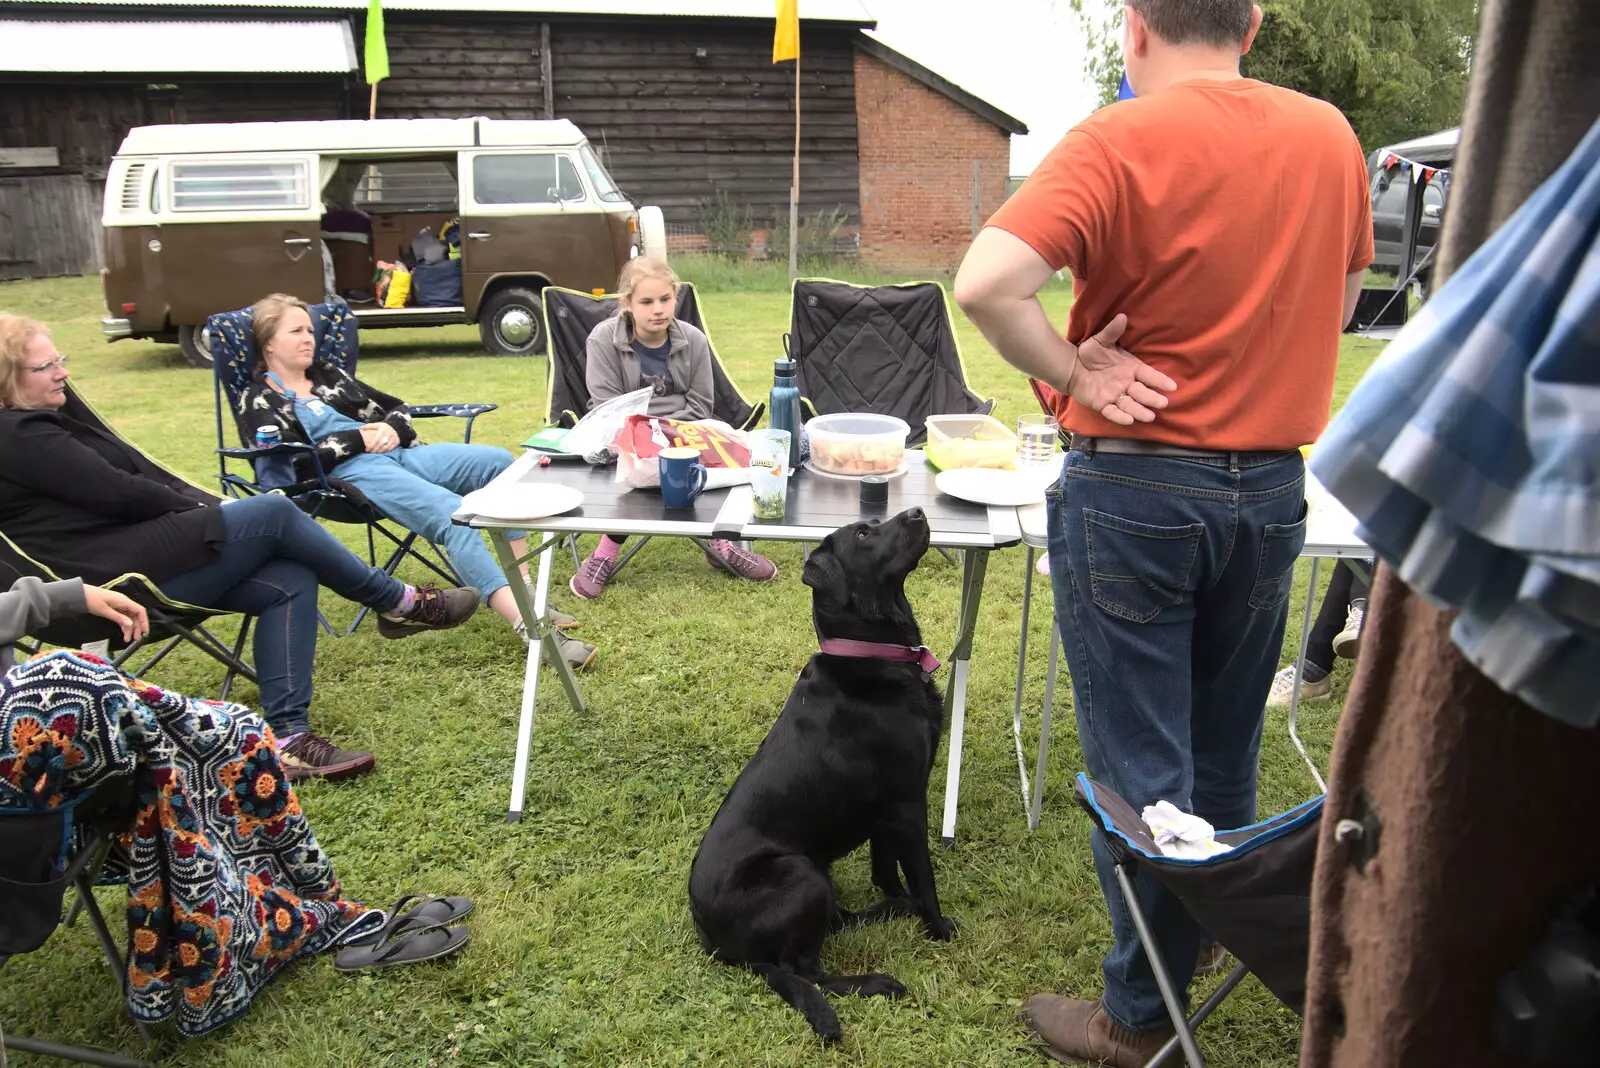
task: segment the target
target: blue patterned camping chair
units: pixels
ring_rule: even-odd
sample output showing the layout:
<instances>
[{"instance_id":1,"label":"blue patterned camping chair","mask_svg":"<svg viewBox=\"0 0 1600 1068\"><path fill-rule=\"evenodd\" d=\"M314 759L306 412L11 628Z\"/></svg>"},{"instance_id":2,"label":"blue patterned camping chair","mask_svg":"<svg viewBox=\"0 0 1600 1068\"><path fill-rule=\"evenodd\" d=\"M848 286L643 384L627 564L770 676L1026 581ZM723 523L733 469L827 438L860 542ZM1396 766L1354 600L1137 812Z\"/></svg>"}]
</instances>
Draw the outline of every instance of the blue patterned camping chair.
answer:
<instances>
[{"instance_id":1,"label":"blue patterned camping chair","mask_svg":"<svg viewBox=\"0 0 1600 1068\"><path fill-rule=\"evenodd\" d=\"M215 411L220 482L228 495L241 498L265 492L283 492L312 517L337 523L360 524L366 528L369 563L379 567L375 542L381 536L392 549L380 567L392 576L407 558L420 562L452 586L462 581L437 545L431 555L422 548L430 543L409 529L397 534L385 525L391 519L354 486L326 473L312 445L285 442L262 450L251 440L242 440L237 448L229 445L230 435L238 435L233 417L252 381L257 354L252 332L253 312L248 308L209 317L204 335L213 357ZM358 358L358 319L346 303L334 302L309 305L316 340L315 361L331 364L354 377ZM270 490L262 482L267 458L309 454L315 470L315 478ZM486 402L407 406L413 420L449 416L465 420L463 441L469 444L475 418L499 407ZM250 478L229 470L229 460L250 464ZM369 610L363 606L345 633L350 634L358 627ZM332 627L318 614L323 626L332 635Z\"/></svg>"}]
</instances>

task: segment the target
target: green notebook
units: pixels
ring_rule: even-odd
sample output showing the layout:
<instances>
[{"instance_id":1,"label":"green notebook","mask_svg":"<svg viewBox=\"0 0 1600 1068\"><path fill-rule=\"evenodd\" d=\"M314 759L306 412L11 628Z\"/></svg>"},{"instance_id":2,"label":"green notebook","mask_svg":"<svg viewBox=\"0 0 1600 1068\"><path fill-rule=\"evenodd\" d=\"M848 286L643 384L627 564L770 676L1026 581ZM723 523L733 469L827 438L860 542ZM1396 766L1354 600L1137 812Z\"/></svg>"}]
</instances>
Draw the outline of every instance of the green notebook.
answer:
<instances>
[{"instance_id":1,"label":"green notebook","mask_svg":"<svg viewBox=\"0 0 1600 1068\"><path fill-rule=\"evenodd\" d=\"M524 447L540 449L544 451L560 453L567 452L562 443L571 429L555 426L550 426L541 430L522 443Z\"/></svg>"}]
</instances>

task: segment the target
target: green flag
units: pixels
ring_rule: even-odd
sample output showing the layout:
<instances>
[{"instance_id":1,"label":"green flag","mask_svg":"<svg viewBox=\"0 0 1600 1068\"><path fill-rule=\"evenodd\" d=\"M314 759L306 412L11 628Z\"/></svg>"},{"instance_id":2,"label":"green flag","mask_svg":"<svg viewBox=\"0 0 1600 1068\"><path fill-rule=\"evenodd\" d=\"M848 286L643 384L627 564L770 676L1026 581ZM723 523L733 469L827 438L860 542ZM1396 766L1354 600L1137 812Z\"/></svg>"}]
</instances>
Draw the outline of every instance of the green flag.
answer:
<instances>
[{"instance_id":1,"label":"green flag","mask_svg":"<svg viewBox=\"0 0 1600 1068\"><path fill-rule=\"evenodd\" d=\"M389 76L389 62L385 37L384 22L381 0L370 0L366 26L364 62L366 83L374 85Z\"/></svg>"}]
</instances>

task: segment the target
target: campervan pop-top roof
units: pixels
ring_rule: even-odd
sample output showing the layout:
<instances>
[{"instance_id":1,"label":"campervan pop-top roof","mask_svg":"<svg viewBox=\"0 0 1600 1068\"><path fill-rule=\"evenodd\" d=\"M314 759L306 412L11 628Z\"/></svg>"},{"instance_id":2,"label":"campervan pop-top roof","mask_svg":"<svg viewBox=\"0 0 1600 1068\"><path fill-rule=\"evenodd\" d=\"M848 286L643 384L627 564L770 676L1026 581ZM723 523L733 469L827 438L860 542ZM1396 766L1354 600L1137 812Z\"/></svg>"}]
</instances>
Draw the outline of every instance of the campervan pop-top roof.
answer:
<instances>
[{"instance_id":1,"label":"campervan pop-top roof","mask_svg":"<svg viewBox=\"0 0 1600 1068\"><path fill-rule=\"evenodd\" d=\"M344 120L162 125L132 128L118 151L120 157L203 152L314 151L347 155L405 150L451 150L479 147L537 146L554 147L577 145L585 138L570 120L519 120L480 118L457 119L412 119Z\"/></svg>"}]
</instances>

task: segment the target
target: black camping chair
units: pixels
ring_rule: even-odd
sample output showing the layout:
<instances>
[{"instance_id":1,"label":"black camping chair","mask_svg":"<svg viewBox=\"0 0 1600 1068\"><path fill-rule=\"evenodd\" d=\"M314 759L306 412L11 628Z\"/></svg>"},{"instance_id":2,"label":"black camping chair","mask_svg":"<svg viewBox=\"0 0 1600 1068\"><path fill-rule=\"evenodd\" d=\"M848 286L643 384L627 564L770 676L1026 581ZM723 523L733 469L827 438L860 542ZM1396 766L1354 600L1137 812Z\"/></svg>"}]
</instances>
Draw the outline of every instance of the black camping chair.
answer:
<instances>
[{"instance_id":1,"label":"black camping chair","mask_svg":"<svg viewBox=\"0 0 1600 1068\"><path fill-rule=\"evenodd\" d=\"M120 995L125 982L126 962L91 891L110 851L111 837L105 829L94 829L90 820L77 836L83 843L74 851L63 849L63 842L73 837L69 820L92 803L90 798L71 810L0 813L0 968L12 957L40 950L62 921L61 909L68 886L77 890L75 910L86 912ZM0 1032L0 1061L4 1051L26 1052L83 1063L125 1068L152 1068L155 1062ZM147 1045L154 1039L147 1025L135 1018L134 1025ZM127 784L115 791L108 783L96 792L126 796Z\"/></svg>"},{"instance_id":2,"label":"black camping chair","mask_svg":"<svg viewBox=\"0 0 1600 1068\"><path fill-rule=\"evenodd\" d=\"M588 411L590 398L586 378L586 348L588 336L602 322L616 315L617 299L616 295L597 295L550 286L544 290L544 314L550 361L547 394L547 421L552 425L571 428ZM726 372L701 312L697 293L691 283L681 283L677 293L675 318L700 329L711 345L713 382L713 417L740 430L754 429L766 410L764 401L752 406ZM630 539L630 545L618 558L612 571L615 575L651 539L647 536ZM567 540L576 568L580 563L575 535ZM701 538L694 540L704 551L710 550Z\"/></svg>"},{"instance_id":3,"label":"black camping chair","mask_svg":"<svg viewBox=\"0 0 1600 1068\"><path fill-rule=\"evenodd\" d=\"M1145 1066L1159 1068L1181 1047L1190 1068L1203 1068L1205 1063L1192 1034L1248 973L1254 973L1278 999L1298 1014L1303 1010L1309 947L1311 886L1323 800L1321 795L1262 823L1217 833L1214 839L1232 850L1199 861L1164 856L1137 810L1112 790L1081 773L1076 776L1075 799L1097 824L1114 862L1117 881L1151 965L1177 1033ZM1137 898L1132 876L1141 864L1178 898L1196 921L1241 962L1189 1018Z\"/></svg>"},{"instance_id":4,"label":"black camping chair","mask_svg":"<svg viewBox=\"0 0 1600 1068\"><path fill-rule=\"evenodd\" d=\"M544 290L544 316L550 356L547 397L547 419L551 425L571 427L588 411L590 398L586 378L586 345L589 334L603 321L616 315L617 301L616 295L596 295L550 286ZM713 417L742 431L757 426L765 410L764 402L752 406L726 372L700 308L697 293L691 283L681 283L677 292L676 319L699 328L711 344L713 380Z\"/></svg>"},{"instance_id":5,"label":"black camping chair","mask_svg":"<svg viewBox=\"0 0 1600 1068\"><path fill-rule=\"evenodd\" d=\"M254 618L243 614L231 645L212 633L205 624L220 612L167 599L153 582L139 574L127 574L106 585L138 602L147 609L150 625L148 635L132 643L125 643L119 629L109 621L90 616L57 620L29 638L62 648L80 648L103 640L114 653L110 658L112 665L130 675L144 677L178 646L187 643L218 662L226 670L217 696L225 701L237 676L256 683L255 671L242 655ZM63 578L30 556L0 531L0 590L10 589L20 577L33 577L49 583ZM153 654L134 668L128 665L132 659L153 648Z\"/></svg>"},{"instance_id":6,"label":"black camping chair","mask_svg":"<svg viewBox=\"0 0 1600 1068\"><path fill-rule=\"evenodd\" d=\"M910 426L909 447L925 442L927 416L950 414L988 414L996 403L971 393L943 287L934 281L872 287L821 279L799 279L793 284L790 331L785 343L797 365L797 385L809 414L872 413L899 417Z\"/></svg>"},{"instance_id":7,"label":"black camping chair","mask_svg":"<svg viewBox=\"0 0 1600 1068\"><path fill-rule=\"evenodd\" d=\"M241 448L227 445L238 429L232 413L238 411L252 380L257 356L252 332L253 314L250 308L209 317L205 336L213 357L215 413L220 480L224 491L235 498L282 491L313 518L366 527L369 563L378 567L375 536L380 535L393 546L381 569L392 576L408 556L426 566L452 586L463 582L438 546L433 547L437 561L418 547L419 534L408 530L400 537L383 525L389 518L356 487L326 473L312 445L286 442L266 449L256 448L253 439L241 440ZM333 364L354 377L358 358L358 320L344 302L309 305L316 336L315 360ZM309 455L316 475L312 479L270 489L260 481L269 457ZM465 419L463 441L469 443L475 418L499 407L487 402L407 406L413 419L449 416ZM248 478L229 471L229 459L249 462L253 476ZM362 607L345 633L353 633L371 609ZM332 635L333 630L319 613L321 624Z\"/></svg>"}]
</instances>

